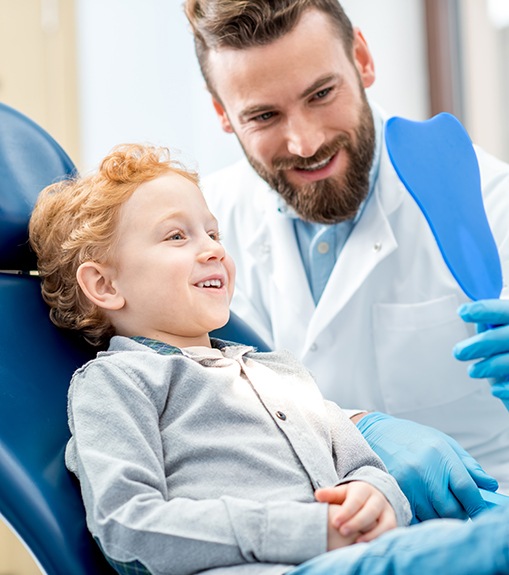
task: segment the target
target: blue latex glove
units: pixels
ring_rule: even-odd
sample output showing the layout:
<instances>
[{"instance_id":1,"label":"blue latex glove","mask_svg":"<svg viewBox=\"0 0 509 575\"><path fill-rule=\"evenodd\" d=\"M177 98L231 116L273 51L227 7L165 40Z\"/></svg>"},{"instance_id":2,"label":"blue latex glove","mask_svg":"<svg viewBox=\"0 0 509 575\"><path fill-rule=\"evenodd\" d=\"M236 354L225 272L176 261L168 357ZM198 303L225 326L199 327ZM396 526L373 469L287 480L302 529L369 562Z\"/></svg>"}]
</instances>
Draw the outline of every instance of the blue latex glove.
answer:
<instances>
[{"instance_id":1,"label":"blue latex glove","mask_svg":"<svg viewBox=\"0 0 509 575\"><path fill-rule=\"evenodd\" d=\"M470 376L474 378L489 378L491 386L491 391L494 396L502 400L505 406L509 410L509 300L491 299L493 300L482 300L462 305L457 312L464 321L477 323L477 335L458 343L453 351L456 358L463 361L477 359L482 360L469 366L468 371Z\"/></svg>"},{"instance_id":2,"label":"blue latex glove","mask_svg":"<svg viewBox=\"0 0 509 575\"><path fill-rule=\"evenodd\" d=\"M477 462L454 440L445 434L433 428L377 412L367 414L356 425L372 448L383 461L391 474L395 477L410 503L414 517L414 522L441 517L451 517L463 519L474 517L488 508L480 493L478 487L494 492L498 487L497 481L486 473Z\"/></svg>"}]
</instances>

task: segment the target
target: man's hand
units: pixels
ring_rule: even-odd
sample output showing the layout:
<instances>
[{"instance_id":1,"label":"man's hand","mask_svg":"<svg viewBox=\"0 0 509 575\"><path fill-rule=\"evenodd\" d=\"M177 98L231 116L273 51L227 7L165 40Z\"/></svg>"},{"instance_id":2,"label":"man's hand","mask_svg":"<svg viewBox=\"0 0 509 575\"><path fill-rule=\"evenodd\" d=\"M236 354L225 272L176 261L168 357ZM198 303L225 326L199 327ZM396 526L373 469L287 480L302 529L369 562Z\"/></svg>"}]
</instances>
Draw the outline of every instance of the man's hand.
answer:
<instances>
[{"instance_id":1,"label":"man's hand","mask_svg":"<svg viewBox=\"0 0 509 575\"><path fill-rule=\"evenodd\" d=\"M469 375L474 378L489 378L490 380L492 394L503 402L505 406L509 411L509 300L482 300L462 305L457 312L464 321L477 323L478 334L457 344L454 349L454 354L457 359L464 361L476 359L481 359L477 363L470 365L468 369Z\"/></svg>"},{"instance_id":2,"label":"man's hand","mask_svg":"<svg viewBox=\"0 0 509 575\"><path fill-rule=\"evenodd\" d=\"M475 516L488 508L481 496L478 487L494 492L498 487L496 480L487 474L481 467L456 441L436 429L403 419L398 419L382 413L374 412L366 415L356 424L372 448L383 461L389 471L396 479L410 503L414 517L414 522L441 517L451 517L463 519Z\"/></svg>"},{"instance_id":3,"label":"man's hand","mask_svg":"<svg viewBox=\"0 0 509 575\"><path fill-rule=\"evenodd\" d=\"M337 531L344 541L359 543L370 541L387 531L397 526L396 516L394 510L385 497L378 489L363 481L354 481L333 487L315 490L316 501L329 503L329 545L334 544L336 535L332 531Z\"/></svg>"}]
</instances>

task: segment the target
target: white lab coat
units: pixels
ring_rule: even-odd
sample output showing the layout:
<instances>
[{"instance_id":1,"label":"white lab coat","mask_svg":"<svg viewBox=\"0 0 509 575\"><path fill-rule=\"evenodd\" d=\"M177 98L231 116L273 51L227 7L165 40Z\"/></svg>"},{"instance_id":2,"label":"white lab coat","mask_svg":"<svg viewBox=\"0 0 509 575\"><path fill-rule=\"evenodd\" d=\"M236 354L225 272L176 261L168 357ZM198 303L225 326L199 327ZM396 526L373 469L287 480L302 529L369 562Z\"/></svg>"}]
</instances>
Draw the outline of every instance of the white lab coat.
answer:
<instances>
[{"instance_id":1,"label":"white lab coat","mask_svg":"<svg viewBox=\"0 0 509 575\"><path fill-rule=\"evenodd\" d=\"M237 264L237 286L231 308L251 325L272 348L290 350L301 359L314 375L324 395L344 408L376 410L435 427L452 436L509 490L509 414L500 401L491 396L488 382L469 379L466 365L452 358L452 348L456 343L474 333L474 326L467 326L456 314L457 307L467 299L445 264L424 216L396 174L383 144L379 174L372 196L340 255L319 303L315 306L300 257L291 219L278 212L276 196L243 160L204 179L203 188L210 208L219 221L225 246ZM509 277L509 166L477 149L486 208L503 263L504 278Z\"/></svg>"}]
</instances>

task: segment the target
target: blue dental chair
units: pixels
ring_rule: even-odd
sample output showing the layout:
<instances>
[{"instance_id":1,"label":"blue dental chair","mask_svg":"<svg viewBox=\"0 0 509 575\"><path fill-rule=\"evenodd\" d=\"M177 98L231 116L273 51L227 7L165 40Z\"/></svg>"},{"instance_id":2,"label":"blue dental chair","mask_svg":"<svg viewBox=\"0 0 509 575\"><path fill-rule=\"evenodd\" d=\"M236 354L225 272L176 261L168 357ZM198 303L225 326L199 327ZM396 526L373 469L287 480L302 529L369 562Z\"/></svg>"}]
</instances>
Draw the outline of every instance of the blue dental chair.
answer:
<instances>
[{"instance_id":1,"label":"blue dental chair","mask_svg":"<svg viewBox=\"0 0 509 575\"><path fill-rule=\"evenodd\" d=\"M94 351L77 338L59 330L49 322L48 311L41 297L38 278L29 272L37 268L35 258L27 243L27 223L38 193L45 186L76 171L72 161L52 137L28 118L0 102L0 418L0 515L26 545L43 573L50 575L108 575L114 573L87 530L78 482L66 469L64 463L64 449L69 436L66 409L67 388L73 371L94 355ZM219 337L254 345L263 351L268 348L242 320L232 314L230 323L214 334Z\"/></svg>"}]
</instances>

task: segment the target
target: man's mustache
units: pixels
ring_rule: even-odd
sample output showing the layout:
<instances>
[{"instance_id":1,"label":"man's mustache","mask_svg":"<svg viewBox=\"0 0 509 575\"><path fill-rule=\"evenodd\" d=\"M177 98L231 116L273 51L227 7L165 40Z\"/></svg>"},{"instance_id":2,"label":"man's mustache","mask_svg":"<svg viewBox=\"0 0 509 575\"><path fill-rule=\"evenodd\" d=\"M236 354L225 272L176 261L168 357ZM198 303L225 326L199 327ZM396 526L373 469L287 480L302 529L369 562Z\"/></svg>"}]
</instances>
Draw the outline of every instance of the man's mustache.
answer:
<instances>
[{"instance_id":1,"label":"man's mustache","mask_svg":"<svg viewBox=\"0 0 509 575\"><path fill-rule=\"evenodd\" d=\"M350 137L347 135L341 134L334 139L333 142L323 145L313 156L306 158L299 157L283 158L275 158L272 163L274 170L279 171L293 169L306 169L322 162L330 158L343 149L349 151L352 145Z\"/></svg>"}]
</instances>

